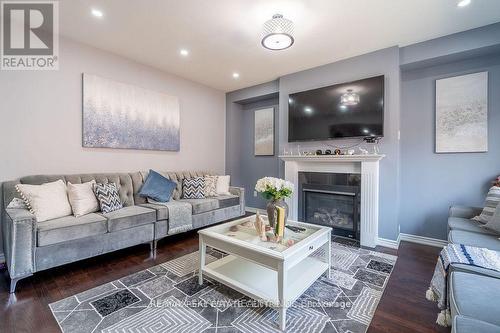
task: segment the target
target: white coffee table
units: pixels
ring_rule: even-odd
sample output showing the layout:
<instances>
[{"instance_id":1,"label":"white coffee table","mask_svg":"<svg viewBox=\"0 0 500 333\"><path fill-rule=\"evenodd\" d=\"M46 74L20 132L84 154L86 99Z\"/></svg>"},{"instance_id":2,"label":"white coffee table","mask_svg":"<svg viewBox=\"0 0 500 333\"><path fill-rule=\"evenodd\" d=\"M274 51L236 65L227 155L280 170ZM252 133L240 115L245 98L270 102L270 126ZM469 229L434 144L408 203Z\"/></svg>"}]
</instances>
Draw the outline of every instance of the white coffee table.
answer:
<instances>
[{"instance_id":1,"label":"white coffee table","mask_svg":"<svg viewBox=\"0 0 500 333\"><path fill-rule=\"evenodd\" d=\"M305 228L304 232L297 233L285 228L285 240L292 239L296 242L290 246L267 241L261 241L253 227L254 215L237 220L204 229L199 231L199 248L200 260L199 283L202 284L203 274L252 298L273 307L278 308L280 316L280 329L284 330L286 325L286 309L300 296L326 271L330 275L331 257L331 228L288 220L287 225ZM218 249L229 255L205 265L206 246ZM310 255L321 247L324 251L323 257ZM267 216L262 218L267 221Z\"/></svg>"}]
</instances>

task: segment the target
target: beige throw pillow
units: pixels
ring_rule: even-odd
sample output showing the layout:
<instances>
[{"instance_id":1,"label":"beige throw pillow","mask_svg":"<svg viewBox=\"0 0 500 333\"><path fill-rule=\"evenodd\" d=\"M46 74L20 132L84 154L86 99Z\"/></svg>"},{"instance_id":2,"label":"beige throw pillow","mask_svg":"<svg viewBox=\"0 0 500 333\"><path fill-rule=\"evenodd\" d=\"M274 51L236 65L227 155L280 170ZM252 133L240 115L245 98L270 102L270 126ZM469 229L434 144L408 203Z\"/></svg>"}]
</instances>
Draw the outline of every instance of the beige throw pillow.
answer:
<instances>
[{"instance_id":1,"label":"beige throw pillow","mask_svg":"<svg viewBox=\"0 0 500 333\"><path fill-rule=\"evenodd\" d=\"M99 211L99 204L93 190L93 188L96 183L93 179L92 181L80 184L73 184L68 182L67 186L68 194L68 198L73 211L74 216L77 217L91 213Z\"/></svg>"},{"instance_id":2,"label":"beige throw pillow","mask_svg":"<svg viewBox=\"0 0 500 333\"><path fill-rule=\"evenodd\" d=\"M230 176L228 175L224 175L226 176L218 176L217 178L217 182L216 189L217 195L230 195L229 189L230 181Z\"/></svg>"},{"instance_id":3,"label":"beige throw pillow","mask_svg":"<svg viewBox=\"0 0 500 333\"><path fill-rule=\"evenodd\" d=\"M218 176L212 176L208 175L204 177L205 179L205 197L212 197L217 196L217 182Z\"/></svg>"},{"instance_id":4,"label":"beige throw pillow","mask_svg":"<svg viewBox=\"0 0 500 333\"><path fill-rule=\"evenodd\" d=\"M17 184L16 188L28 207L31 213L35 215L37 222L41 222L65 216L72 215L72 210L68 198L66 184L61 179L56 181L39 185Z\"/></svg>"}]
</instances>

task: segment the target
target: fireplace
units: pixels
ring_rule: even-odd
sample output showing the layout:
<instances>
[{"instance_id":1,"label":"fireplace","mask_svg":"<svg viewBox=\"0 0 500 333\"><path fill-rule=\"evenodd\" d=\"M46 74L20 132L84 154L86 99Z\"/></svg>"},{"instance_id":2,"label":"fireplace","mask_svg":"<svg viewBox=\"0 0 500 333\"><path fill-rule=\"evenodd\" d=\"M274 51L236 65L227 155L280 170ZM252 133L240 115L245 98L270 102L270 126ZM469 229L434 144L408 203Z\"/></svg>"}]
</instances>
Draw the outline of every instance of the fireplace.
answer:
<instances>
[{"instance_id":1,"label":"fireplace","mask_svg":"<svg viewBox=\"0 0 500 333\"><path fill-rule=\"evenodd\" d=\"M299 220L310 223L328 226L333 228L333 234L358 240L360 239L360 196L361 174L333 173L307 172L299 172L298 178L299 182Z\"/></svg>"}]
</instances>

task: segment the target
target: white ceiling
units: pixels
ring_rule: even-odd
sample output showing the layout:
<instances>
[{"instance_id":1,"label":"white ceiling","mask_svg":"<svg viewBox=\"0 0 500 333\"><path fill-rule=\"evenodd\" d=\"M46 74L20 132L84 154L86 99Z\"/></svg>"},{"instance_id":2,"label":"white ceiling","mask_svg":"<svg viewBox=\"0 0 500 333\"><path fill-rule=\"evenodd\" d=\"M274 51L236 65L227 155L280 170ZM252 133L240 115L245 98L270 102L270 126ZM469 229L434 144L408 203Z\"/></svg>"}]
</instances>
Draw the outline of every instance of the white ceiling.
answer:
<instances>
[{"instance_id":1,"label":"white ceiling","mask_svg":"<svg viewBox=\"0 0 500 333\"><path fill-rule=\"evenodd\" d=\"M463 8L456 7L458 0L208 0L60 0L60 34L82 42L221 90L229 91L276 79L280 76L379 49L396 45L402 46L500 21L500 0L472 0L472 4ZM295 22L295 44L289 49L281 51L265 50L260 44L260 34L263 23L275 13L280 13ZM90 14L91 8L98 8L104 12L104 18L98 19ZM189 57L181 57L178 52L183 47L190 51ZM240 73L239 79L233 79L232 72Z\"/></svg>"}]
</instances>

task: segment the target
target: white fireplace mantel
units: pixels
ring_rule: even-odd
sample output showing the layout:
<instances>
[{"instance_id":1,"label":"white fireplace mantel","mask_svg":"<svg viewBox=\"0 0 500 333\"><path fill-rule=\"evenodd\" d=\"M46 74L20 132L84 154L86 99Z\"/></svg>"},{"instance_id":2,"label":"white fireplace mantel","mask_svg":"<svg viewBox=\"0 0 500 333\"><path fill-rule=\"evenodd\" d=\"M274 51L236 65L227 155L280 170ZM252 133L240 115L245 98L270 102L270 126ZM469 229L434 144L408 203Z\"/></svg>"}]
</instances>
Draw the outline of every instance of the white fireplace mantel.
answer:
<instances>
[{"instance_id":1,"label":"white fireplace mantel","mask_svg":"<svg viewBox=\"0 0 500 333\"><path fill-rule=\"evenodd\" d=\"M303 155L299 156L289 155L283 155L278 157L285 162L285 179L291 182L295 185L295 189L298 189L298 172L319 172L342 173L357 173L361 174L361 191L360 232L361 236L360 245L373 248L377 245L378 235L379 195L379 161L386 155L365 154L367 155L315 155L311 156ZM294 220L298 219L298 194L295 190L293 196L287 201L290 208L290 218Z\"/></svg>"}]
</instances>

